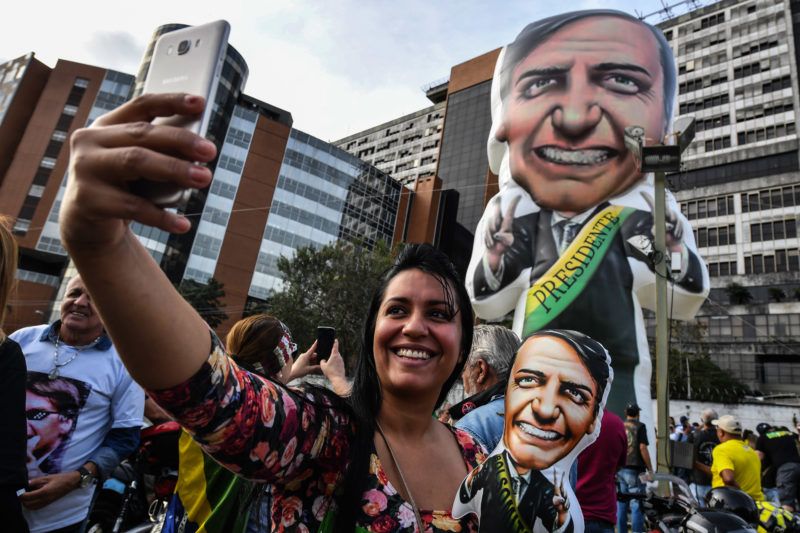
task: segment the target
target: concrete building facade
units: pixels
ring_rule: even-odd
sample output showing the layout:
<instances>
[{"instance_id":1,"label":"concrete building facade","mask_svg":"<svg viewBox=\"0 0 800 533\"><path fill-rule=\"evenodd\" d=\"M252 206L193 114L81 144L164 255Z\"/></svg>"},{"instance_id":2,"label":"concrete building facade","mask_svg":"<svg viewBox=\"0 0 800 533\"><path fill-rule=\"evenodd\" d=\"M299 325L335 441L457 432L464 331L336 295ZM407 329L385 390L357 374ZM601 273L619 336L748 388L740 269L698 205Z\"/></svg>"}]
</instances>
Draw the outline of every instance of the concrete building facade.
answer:
<instances>
[{"instance_id":1,"label":"concrete building facade","mask_svg":"<svg viewBox=\"0 0 800 533\"><path fill-rule=\"evenodd\" d=\"M444 102L440 101L431 106L333 142L337 146L379 169L404 185L412 186L417 179L433 176L436 172L444 113Z\"/></svg>"},{"instance_id":2,"label":"concrete building facade","mask_svg":"<svg viewBox=\"0 0 800 533\"><path fill-rule=\"evenodd\" d=\"M800 264L797 228L800 211L800 171L796 125L800 107L798 101L798 2L786 0L720 1L659 24L673 48L678 68L677 114L695 116L698 131L695 140L684 154L684 171L668 178L683 211L693 226L698 246L710 269L712 293L696 319L704 334L703 343L714 361L754 389L765 393L800 392Z\"/></svg>"}]
</instances>

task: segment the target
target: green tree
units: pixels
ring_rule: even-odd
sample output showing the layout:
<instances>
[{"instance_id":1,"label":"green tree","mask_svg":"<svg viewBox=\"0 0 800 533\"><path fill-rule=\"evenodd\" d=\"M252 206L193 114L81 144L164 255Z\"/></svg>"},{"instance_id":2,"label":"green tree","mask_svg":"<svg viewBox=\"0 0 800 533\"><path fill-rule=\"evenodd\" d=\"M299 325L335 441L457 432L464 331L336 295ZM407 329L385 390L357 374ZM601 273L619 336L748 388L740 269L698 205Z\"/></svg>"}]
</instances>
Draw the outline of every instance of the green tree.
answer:
<instances>
[{"instance_id":1,"label":"green tree","mask_svg":"<svg viewBox=\"0 0 800 533\"><path fill-rule=\"evenodd\" d=\"M668 371L669 379L669 395L671 399L682 399L728 403L738 403L750 390L729 372L719 367L711 358L709 354L706 328L702 323L694 321L687 322L672 320L670 326L670 343Z\"/></svg>"},{"instance_id":2,"label":"green tree","mask_svg":"<svg viewBox=\"0 0 800 533\"><path fill-rule=\"evenodd\" d=\"M745 287L735 282L733 282L727 285L726 290L731 304L740 305L744 305L750 303L753 298L749 290Z\"/></svg>"},{"instance_id":3,"label":"green tree","mask_svg":"<svg viewBox=\"0 0 800 533\"><path fill-rule=\"evenodd\" d=\"M280 258L277 265L283 276L284 281L283 290L271 296L270 300L258 311L265 310L279 318L289 327L298 346L303 350L310 346L316 338L316 328L321 325L335 327L340 349L348 368L352 368L361 348L361 337L363 324L371 296L377 287L382 273L391 266L395 255L387 244L380 240L372 251L363 246L341 241L317 249L306 247L298 250L292 259Z\"/></svg>"},{"instance_id":4,"label":"green tree","mask_svg":"<svg viewBox=\"0 0 800 533\"><path fill-rule=\"evenodd\" d=\"M786 294L784 290L778 287L770 287L768 290L769 298L775 302L782 302L786 298Z\"/></svg>"},{"instance_id":5,"label":"green tree","mask_svg":"<svg viewBox=\"0 0 800 533\"><path fill-rule=\"evenodd\" d=\"M184 298L201 316L212 328L216 328L220 324L225 321L228 317L223 308L222 300L225 296L224 285L212 277L205 285L194 280L183 280L177 287L178 291Z\"/></svg>"}]
</instances>

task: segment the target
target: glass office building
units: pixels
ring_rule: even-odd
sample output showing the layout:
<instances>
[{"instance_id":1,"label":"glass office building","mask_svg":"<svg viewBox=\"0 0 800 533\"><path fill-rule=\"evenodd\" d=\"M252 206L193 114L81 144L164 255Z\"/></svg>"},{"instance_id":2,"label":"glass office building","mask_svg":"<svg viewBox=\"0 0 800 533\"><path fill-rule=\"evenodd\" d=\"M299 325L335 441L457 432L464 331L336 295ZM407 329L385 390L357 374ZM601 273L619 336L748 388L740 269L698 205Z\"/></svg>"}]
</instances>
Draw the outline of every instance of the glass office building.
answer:
<instances>
[{"instance_id":1,"label":"glass office building","mask_svg":"<svg viewBox=\"0 0 800 533\"><path fill-rule=\"evenodd\" d=\"M272 291L281 289L281 274L277 267L278 257L292 257L297 249L308 246L321 247L340 239L362 243L371 248L379 239L392 243L397 218L402 186L391 177L343 150L300 131L293 129L289 138L259 252L249 291L250 298L266 299Z\"/></svg>"},{"instance_id":2,"label":"glass office building","mask_svg":"<svg viewBox=\"0 0 800 533\"><path fill-rule=\"evenodd\" d=\"M88 79L76 78L68 100L63 109L61 117L51 135L50 145L42 160L29 196L34 196L38 199L41 195L35 196L35 192L42 190L49 176L49 171L55 164L55 157L67 139L67 131L77 110L77 106L88 84ZM89 113L85 126L89 126L100 116L118 107L127 100L134 82L133 76L112 70L107 70ZM62 177L60 186L36 245L37 250L64 256L68 255L61 244L58 222L58 217L67 182L67 171ZM27 219L20 215L17 224Z\"/></svg>"},{"instance_id":3,"label":"glass office building","mask_svg":"<svg viewBox=\"0 0 800 533\"><path fill-rule=\"evenodd\" d=\"M184 273L183 278L205 283L214 275L223 242L246 160L258 118L257 111L237 105L234 109L218 160L211 186L208 192L199 222L196 226L196 232Z\"/></svg>"},{"instance_id":4,"label":"glass office building","mask_svg":"<svg viewBox=\"0 0 800 533\"><path fill-rule=\"evenodd\" d=\"M484 209L484 186L487 180L488 164L486 152L486 144L491 126L491 113L490 98L491 80L460 90L448 96L445 126L439 160L438 175L442 180L444 188L458 191L460 196L458 206L457 221L472 233L476 228Z\"/></svg>"}]
</instances>

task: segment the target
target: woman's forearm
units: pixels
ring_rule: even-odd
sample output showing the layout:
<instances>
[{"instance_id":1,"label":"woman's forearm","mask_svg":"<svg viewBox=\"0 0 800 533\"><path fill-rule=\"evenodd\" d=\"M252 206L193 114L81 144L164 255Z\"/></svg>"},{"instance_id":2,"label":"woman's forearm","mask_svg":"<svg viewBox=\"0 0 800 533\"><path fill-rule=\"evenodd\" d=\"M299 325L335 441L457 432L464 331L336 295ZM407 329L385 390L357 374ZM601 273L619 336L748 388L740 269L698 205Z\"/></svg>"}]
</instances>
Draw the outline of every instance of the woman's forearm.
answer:
<instances>
[{"instance_id":1,"label":"woman's forearm","mask_svg":"<svg viewBox=\"0 0 800 533\"><path fill-rule=\"evenodd\" d=\"M191 229L187 217L159 208L151 202L130 192L130 184L143 178L168 183L181 188L203 188L211 182L211 171L196 162L212 160L217 152L214 144L184 129L149 123L155 116L196 115L205 106L202 98L181 94L143 95L97 119L91 127L75 131L71 137L69 180L60 212L62 242L72 258L120 355L134 379L147 388L162 389L184 381L199 369L208 354L210 343L207 327L196 312L182 299L128 225L133 220L174 233L183 233Z\"/></svg>"},{"instance_id":2,"label":"woman's forearm","mask_svg":"<svg viewBox=\"0 0 800 533\"><path fill-rule=\"evenodd\" d=\"M210 346L208 327L196 312L179 294L135 235L129 231L117 245L98 253L89 250L70 252L120 356L134 379L145 388L161 389L173 386L186 380L196 372L207 358Z\"/></svg>"}]
</instances>

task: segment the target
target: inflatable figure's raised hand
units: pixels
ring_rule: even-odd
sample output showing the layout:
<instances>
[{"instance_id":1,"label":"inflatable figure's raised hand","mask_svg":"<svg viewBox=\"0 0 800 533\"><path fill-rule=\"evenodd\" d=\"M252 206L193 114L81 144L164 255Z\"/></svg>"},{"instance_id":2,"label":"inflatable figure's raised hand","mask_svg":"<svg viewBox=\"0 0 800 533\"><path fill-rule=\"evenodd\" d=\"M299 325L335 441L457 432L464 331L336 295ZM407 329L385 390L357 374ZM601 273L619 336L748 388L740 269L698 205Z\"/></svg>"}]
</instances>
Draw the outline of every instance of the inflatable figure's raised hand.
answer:
<instances>
[{"instance_id":1,"label":"inflatable figure's raised hand","mask_svg":"<svg viewBox=\"0 0 800 533\"><path fill-rule=\"evenodd\" d=\"M484 238L490 267L493 273L498 270L503 254L510 248L514 241L513 230L513 221L516 208L522 196L517 196L512 199L504 215L502 212L500 196L498 196L490 204L491 214L487 221Z\"/></svg>"},{"instance_id":2,"label":"inflatable figure's raised hand","mask_svg":"<svg viewBox=\"0 0 800 533\"><path fill-rule=\"evenodd\" d=\"M665 211L666 230L665 233L665 243L668 250L672 252L682 252L683 229L676 212L668 208ZM642 191L640 194L648 205L655 217L655 202L653 198L648 192ZM656 232L653 228L653 234Z\"/></svg>"},{"instance_id":3,"label":"inflatable figure's raised hand","mask_svg":"<svg viewBox=\"0 0 800 533\"><path fill-rule=\"evenodd\" d=\"M569 503L566 492L564 489L564 473L562 473L560 481L557 480L557 474L554 468L553 473L553 483L554 489L553 506L558 515L557 526L562 527L568 518Z\"/></svg>"}]
</instances>

